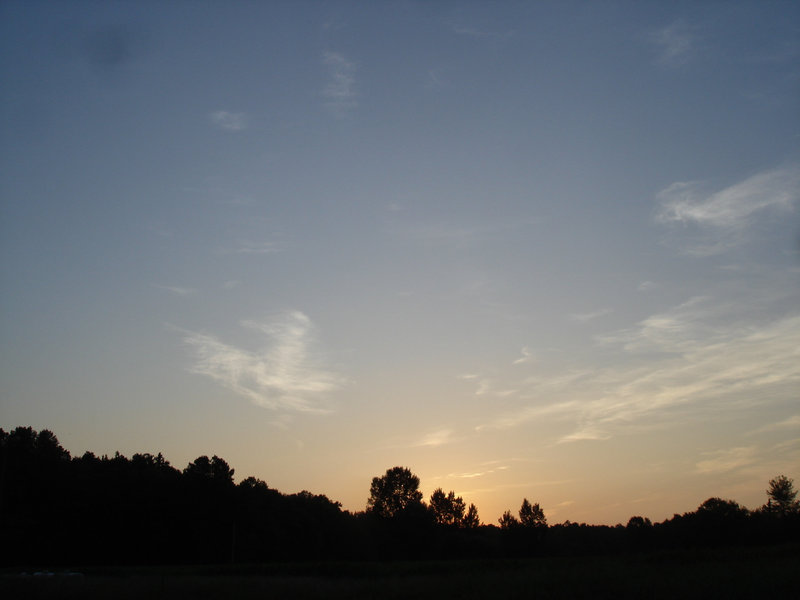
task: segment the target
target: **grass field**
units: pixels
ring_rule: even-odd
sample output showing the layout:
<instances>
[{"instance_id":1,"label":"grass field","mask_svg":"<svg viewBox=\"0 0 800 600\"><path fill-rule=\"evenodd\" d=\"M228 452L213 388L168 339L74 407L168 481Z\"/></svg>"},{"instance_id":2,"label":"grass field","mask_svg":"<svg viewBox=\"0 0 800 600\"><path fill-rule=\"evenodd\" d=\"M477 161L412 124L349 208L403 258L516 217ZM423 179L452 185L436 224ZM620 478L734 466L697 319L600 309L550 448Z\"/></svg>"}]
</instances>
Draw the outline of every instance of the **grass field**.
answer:
<instances>
[{"instance_id":1,"label":"grass field","mask_svg":"<svg viewBox=\"0 0 800 600\"><path fill-rule=\"evenodd\" d=\"M18 577L19 571L5 571L0 582L0 595L5 598L225 599L286 598L312 599L523 598L615 598L701 598L705 599L758 598L786 599L798 596L800 585L800 544L778 547L705 550L647 554L581 557L553 557L518 560L327 563L306 563L205 567L131 567L74 569L84 577Z\"/></svg>"}]
</instances>

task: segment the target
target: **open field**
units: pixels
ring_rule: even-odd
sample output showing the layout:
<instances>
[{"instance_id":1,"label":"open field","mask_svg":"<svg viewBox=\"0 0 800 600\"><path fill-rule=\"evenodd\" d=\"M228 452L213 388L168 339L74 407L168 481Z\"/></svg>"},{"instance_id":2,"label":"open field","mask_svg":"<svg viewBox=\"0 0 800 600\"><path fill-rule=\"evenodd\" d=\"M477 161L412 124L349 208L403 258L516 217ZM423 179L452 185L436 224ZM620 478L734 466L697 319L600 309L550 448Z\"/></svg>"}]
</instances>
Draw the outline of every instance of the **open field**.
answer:
<instances>
[{"instance_id":1,"label":"open field","mask_svg":"<svg viewBox=\"0 0 800 600\"><path fill-rule=\"evenodd\" d=\"M0 588L5 598L153 598L157 599L278 598L320 599L501 598L720 598L794 598L800 583L800 545L778 547L726 549L596 557L552 557L516 560L423 562L281 564L207 567L150 567L88 568L79 570L84 577L20 578L8 571L4 572Z\"/></svg>"}]
</instances>

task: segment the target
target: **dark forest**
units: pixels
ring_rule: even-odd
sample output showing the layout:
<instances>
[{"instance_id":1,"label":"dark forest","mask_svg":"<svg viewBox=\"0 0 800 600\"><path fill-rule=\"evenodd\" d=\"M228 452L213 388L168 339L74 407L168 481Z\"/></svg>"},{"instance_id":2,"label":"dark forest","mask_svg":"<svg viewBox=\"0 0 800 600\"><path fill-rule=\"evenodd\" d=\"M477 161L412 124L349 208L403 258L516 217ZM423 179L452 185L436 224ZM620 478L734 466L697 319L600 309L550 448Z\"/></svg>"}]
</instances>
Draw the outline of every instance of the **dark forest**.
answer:
<instances>
[{"instance_id":1,"label":"dark forest","mask_svg":"<svg viewBox=\"0 0 800 600\"><path fill-rule=\"evenodd\" d=\"M246 564L274 561L484 559L548 556L576 556L732 546L762 546L800 541L800 508L792 480L780 475L766 483L765 505L751 511L732 500L709 497L694 510L658 523L633 515L625 525L607 526L572 523L549 524L540 506L523 498L518 512L507 511L496 524L481 524L477 508L452 492L437 489L426 501L419 490L419 479L406 467L394 467L365 484L366 510L352 513L327 496L304 492L285 494L250 476L234 484L234 469L219 456L201 456L179 471L160 454L96 456L90 452L73 458L51 431L20 427L8 432L0 429L0 523L3 567L86 565Z\"/></svg>"}]
</instances>

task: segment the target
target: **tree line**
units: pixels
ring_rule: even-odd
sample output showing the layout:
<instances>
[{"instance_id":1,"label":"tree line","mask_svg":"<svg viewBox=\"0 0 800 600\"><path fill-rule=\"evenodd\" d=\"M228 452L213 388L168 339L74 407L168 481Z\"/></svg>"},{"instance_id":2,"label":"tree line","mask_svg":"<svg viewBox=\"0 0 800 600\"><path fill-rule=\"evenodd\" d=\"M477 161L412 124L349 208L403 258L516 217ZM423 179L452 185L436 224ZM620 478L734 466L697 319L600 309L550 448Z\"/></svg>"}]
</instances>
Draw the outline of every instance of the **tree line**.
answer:
<instances>
[{"instance_id":1,"label":"tree line","mask_svg":"<svg viewBox=\"0 0 800 600\"><path fill-rule=\"evenodd\" d=\"M73 458L51 431L19 427L9 432L0 429L0 562L1 566L116 564L211 564L298 560L495 557L624 552L717 545L769 544L800 540L800 504L791 479L780 475L769 482L766 504L752 512L731 500L710 497L695 510L655 524L640 515L614 527L571 523L549 525L541 505L524 498L516 515L507 510L496 524L482 524L476 506L439 487L426 502L419 488L420 480L407 467L394 467L372 479L365 511L351 512L324 495L308 493L283 494L253 476L234 483L234 469L220 456L200 456L179 471L160 454L97 456L90 452Z\"/></svg>"}]
</instances>

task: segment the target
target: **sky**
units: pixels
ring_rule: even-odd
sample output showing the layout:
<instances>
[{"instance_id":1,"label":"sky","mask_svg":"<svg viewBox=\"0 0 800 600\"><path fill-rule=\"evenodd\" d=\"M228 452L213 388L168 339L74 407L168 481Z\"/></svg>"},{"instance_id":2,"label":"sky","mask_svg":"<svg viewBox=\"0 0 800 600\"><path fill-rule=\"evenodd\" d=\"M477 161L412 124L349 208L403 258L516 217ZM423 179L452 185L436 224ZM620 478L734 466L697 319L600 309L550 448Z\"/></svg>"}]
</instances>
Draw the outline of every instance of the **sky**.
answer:
<instances>
[{"instance_id":1,"label":"sky","mask_svg":"<svg viewBox=\"0 0 800 600\"><path fill-rule=\"evenodd\" d=\"M398 464L418 474L426 498L439 486L475 503L485 524L528 499L541 504L550 522L624 523L634 514L661 521L718 495L755 509L765 502L768 479L783 473L800 481L800 6L792 2L7 2L0 11L0 427L50 428L73 455L160 452L179 469L202 454L222 456L241 478L254 475L284 493L321 492L353 512L365 509L371 479Z\"/></svg>"}]
</instances>

